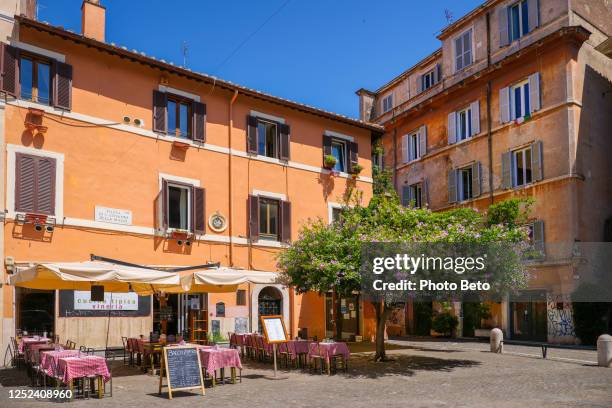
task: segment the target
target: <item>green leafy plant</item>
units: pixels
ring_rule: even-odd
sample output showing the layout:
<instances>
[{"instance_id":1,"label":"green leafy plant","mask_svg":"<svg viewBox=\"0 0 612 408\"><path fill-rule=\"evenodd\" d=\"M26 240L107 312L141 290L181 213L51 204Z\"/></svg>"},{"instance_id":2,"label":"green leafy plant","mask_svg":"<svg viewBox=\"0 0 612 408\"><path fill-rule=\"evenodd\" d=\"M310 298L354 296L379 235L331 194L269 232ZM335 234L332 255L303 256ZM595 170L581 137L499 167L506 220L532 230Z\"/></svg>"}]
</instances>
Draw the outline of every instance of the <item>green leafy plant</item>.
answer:
<instances>
[{"instance_id":1,"label":"green leafy plant","mask_svg":"<svg viewBox=\"0 0 612 408\"><path fill-rule=\"evenodd\" d=\"M217 332L211 333L209 331L208 336L208 342L211 344L215 344L227 342L227 338L222 335L222 334Z\"/></svg>"},{"instance_id":2,"label":"green leafy plant","mask_svg":"<svg viewBox=\"0 0 612 408\"><path fill-rule=\"evenodd\" d=\"M434 315L432 322L432 329L441 334L447 337L450 337L453 331L457 328L458 324L458 318L449 311L445 311Z\"/></svg>"},{"instance_id":3,"label":"green leafy plant","mask_svg":"<svg viewBox=\"0 0 612 408\"><path fill-rule=\"evenodd\" d=\"M358 174L363 170L363 166L358 164L356 164L352 166L352 173L356 175Z\"/></svg>"},{"instance_id":4,"label":"green leafy plant","mask_svg":"<svg viewBox=\"0 0 612 408\"><path fill-rule=\"evenodd\" d=\"M332 155L326 155L324 158L324 162L325 168L330 169L334 167L336 165L337 161L336 157Z\"/></svg>"}]
</instances>

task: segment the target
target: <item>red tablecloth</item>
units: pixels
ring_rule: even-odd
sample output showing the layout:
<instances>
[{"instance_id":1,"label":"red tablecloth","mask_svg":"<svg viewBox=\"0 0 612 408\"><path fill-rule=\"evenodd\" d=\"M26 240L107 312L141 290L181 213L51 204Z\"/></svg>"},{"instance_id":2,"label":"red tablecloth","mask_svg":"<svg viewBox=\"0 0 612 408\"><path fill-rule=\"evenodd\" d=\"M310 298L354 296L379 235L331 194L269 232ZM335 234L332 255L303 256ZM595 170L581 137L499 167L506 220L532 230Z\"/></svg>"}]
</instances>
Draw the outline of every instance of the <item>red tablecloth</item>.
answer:
<instances>
[{"instance_id":1,"label":"red tablecloth","mask_svg":"<svg viewBox=\"0 0 612 408\"><path fill-rule=\"evenodd\" d=\"M309 356L320 355L324 356L327 361L334 355L342 355L348 360L350 356L350 352L346 344L341 342L326 343L322 343L312 342L309 346Z\"/></svg>"},{"instance_id":2,"label":"red tablecloth","mask_svg":"<svg viewBox=\"0 0 612 408\"><path fill-rule=\"evenodd\" d=\"M230 367L242 368L239 351L235 349L213 348L206 348L200 347L199 350L202 367L206 370L207 373L214 375L215 370L218 369Z\"/></svg>"},{"instance_id":3,"label":"red tablecloth","mask_svg":"<svg viewBox=\"0 0 612 408\"><path fill-rule=\"evenodd\" d=\"M65 357L59 358L58 367L59 372L62 377L63 382L67 384L74 379L84 377L101 375L103 378L104 382L107 382L111 376L107 366L106 361L103 357L95 356L85 356L83 357Z\"/></svg>"},{"instance_id":4,"label":"red tablecloth","mask_svg":"<svg viewBox=\"0 0 612 408\"><path fill-rule=\"evenodd\" d=\"M44 351L40 353L40 367L46 374L53 377L56 373L53 372L55 367L57 370L58 362L59 358L72 357L79 356L80 352L77 350L61 350L57 351Z\"/></svg>"},{"instance_id":5,"label":"red tablecloth","mask_svg":"<svg viewBox=\"0 0 612 408\"><path fill-rule=\"evenodd\" d=\"M30 363L34 364L38 364L40 361L40 350L49 350L54 349L54 346L49 343L31 343L26 347L27 353L27 357Z\"/></svg>"},{"instance_id":6,"label":"red tablecloth","mask_svg":"<svg viewBox=\"0 0 612 408\"><path fill-rule=\"evenodd\" d=\"M44 344L50 342L50 338L34 337L22 337L20 340L18 347L18 352L23 353L28 346L32 344Z\"/></svg>"},{"instance_id":7,"label":"red tablecloth","mask_svg":"<svg viewBox=\"0 0 612 408\"><path fill-rule=\"evenodd\" d=\"M310 342L307 340L290 340L286 343L280 343L279 348L280 351L284 351L288 347L289 353L295 356L298 354L303 354L301 353L308 354L309 352L309 346Z\"/></svg>"}]
</instances>

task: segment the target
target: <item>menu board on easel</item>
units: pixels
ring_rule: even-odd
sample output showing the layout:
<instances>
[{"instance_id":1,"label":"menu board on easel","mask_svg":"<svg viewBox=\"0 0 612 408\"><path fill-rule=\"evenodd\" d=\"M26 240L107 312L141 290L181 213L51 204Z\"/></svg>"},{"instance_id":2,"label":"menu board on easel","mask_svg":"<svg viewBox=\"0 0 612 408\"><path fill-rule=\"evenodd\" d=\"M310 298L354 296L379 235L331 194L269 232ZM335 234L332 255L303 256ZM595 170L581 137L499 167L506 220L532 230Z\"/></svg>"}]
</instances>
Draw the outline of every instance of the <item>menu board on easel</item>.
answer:
<instances>
[{"instance_id":1,"label":"menu board on easel","mask_svg":"<svg viewBox=\"0 0 612 408\"><path fill-rule=\"evenodd\" d=\"M287 334L284 322L282 316L278 315L271 315L269 316L261 316L262 325L267 342L272 344L276 343L280 343L287 342L288 340Z\"/></svg>"},{"instance_id":2,"label":"menu board on easel","mask_svg":"<svg viewBox=\"0 0 612 408\"><path fill-rule=\"evenodd\" d=\"M203 396L205 391L198 349L192 346L175 346L171 347L164 347L162 353L162 359L160 367L159 395L162 391L164 376L167 381L169 399L172 399L172 392L180 390L201 389Z\"/></svg>"}]
</instances>

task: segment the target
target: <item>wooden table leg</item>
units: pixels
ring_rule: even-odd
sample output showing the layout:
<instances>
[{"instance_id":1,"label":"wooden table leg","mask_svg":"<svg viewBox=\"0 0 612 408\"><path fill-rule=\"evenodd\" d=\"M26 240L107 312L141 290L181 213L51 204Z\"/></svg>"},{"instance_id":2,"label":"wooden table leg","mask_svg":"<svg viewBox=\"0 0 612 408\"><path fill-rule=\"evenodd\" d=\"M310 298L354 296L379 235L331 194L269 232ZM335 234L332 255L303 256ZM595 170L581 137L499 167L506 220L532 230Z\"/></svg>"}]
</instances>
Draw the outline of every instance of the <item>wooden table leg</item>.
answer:
<instances>
[{"instance_id":1,"label":"wooden table leg","mask_svg":"<svg viewBox=\"0 0 612 408\"><path fill-rule=\"evenodd\" d=\"M74 399L74 386L73 380L70 380L68 384L69 385L70 395L70 399Z\"/></svg>"},{"instance_id":2,"label":"wooden table leg","mask_svg":"<svg viewBox=\"0 0 612 408\"><path fill-rule=\"evenodd\" d=\"M236 367L231 367L231 378L232 384L236 384Z\"/></svg>"},{"instance_id":3,"label":"wooden table leg","mask_svg":"<svg viewBox=\"0 0 612 408\"><path fill-rule=\"evenodd\" d=\"M101 399L103 398L103 380L102 376L98 376L98 398Z\"/></svg>"}]
</instances>

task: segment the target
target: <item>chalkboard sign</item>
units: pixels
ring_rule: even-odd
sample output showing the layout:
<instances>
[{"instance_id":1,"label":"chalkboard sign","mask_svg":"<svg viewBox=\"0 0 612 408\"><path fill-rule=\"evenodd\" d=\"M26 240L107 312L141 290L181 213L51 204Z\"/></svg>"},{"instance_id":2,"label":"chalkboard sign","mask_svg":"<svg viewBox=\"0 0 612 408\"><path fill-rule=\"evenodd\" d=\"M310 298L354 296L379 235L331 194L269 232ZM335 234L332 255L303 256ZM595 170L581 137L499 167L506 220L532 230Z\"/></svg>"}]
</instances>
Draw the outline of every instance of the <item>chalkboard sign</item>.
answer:
<instances>
[{"instance_id":1,"label":"chalkboard sign","mask_svg":"<svg viewBox=\"0 0 612 408\"><path fill-rule=\"evenodd\" d=\"M201 388L203 396L205 393L204 384L198 348L191 346L174 346L163 348L159 388L159 392L161 395L163 384L163 378L166 376L169 398L172 399L172 391L194 389Z\"/></svg>"},{"instance_id":2,"label":"chalkboard sign","mask_svg":"<svg viewBox=\"0 0 612 408\"><path fill-rule=\"evenodd\" d=\"M109 317L109 310L100 309L98 310L82 310L76 307L75 306L75 290L59 290L59 317ZM143 317L150 316L151 312L151 295L145 296L137 296L137 310L110 310L110 317ZM109 295L108 291L105 295ZM122 295L116 296L114 297L116 298Z\"/></svg>"}]
</instances>

